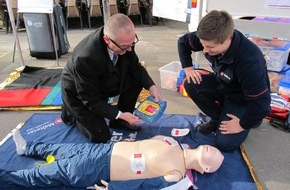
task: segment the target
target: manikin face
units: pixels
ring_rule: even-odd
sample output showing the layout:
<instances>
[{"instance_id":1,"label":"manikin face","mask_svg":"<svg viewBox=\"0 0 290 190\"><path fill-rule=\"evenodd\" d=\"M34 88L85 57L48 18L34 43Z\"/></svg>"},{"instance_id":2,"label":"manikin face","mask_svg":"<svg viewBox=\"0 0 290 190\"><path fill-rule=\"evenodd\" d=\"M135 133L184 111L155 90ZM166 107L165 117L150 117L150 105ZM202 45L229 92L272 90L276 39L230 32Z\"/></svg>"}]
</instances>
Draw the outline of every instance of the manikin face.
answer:
<instances>
[{"instance_id":1,"label":"manikin face","mask_svg":"<svg viewBox=\"0 0 290 190\"><path fill-rule=\"evenodd\" d=\"M214 41L207 41L200 39L200 41L203 47L204 47L203 52L209 54L210 56L214 56L220 54L224 54L226 52L230 45L231 41L231 39L229 38L222 43L217 43Z\"/></svg>"},{"instance_id":2,"label":"manikin face","mask_svg":"<svg viewBox=\"0 0 290 190\"><path fill-rule=\"evenodd\" d=\"M201 173L213 173L213 172L217 171L221 164L222 164L224 157L218 149L212 146L206 145L200 145L197 150L198 154L198 161L203 171L203 172L201 170Z\"/></svg>"}]
</instances>

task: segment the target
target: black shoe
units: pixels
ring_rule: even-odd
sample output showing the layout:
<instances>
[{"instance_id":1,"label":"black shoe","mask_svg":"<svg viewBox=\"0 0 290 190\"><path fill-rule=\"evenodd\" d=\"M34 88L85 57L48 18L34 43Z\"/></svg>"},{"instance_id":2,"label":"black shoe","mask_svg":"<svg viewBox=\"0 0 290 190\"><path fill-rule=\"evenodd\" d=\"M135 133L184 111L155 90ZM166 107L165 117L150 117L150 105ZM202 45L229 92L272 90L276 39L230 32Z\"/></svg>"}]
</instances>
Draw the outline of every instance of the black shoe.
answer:
<instances>
[{"instance_id":1,"label":"black shoe","mask_svg":"<svg viewBox=\"0 0 290 190\"><path fill-rule=\"evenodd\" d=\"M65 123L67 125L74 125L75 121L75 120L67 109L64 105L62 105L62 109L61 118L64 124Z\"/></svg>"},{"instance_id":2,"label":"black shoe","mask_svg":"<svg viewBox=\"0 0 290 190\"><path fill-rule=\"evenodd\" d=\"M216 132L217 128L218 122L214 120L211 120L210 122L203 124L199 124L201 125L197 126L197 130L202 133L206 134L207 133Z\"/></svg>"},{"instance_id":3,"label":"black shoe","mask_svg":"<svg viewBox=\"0 0 290 190\"><path fill-rule=\"evenodd\" d=\"M262 120L258 122L259 123L255 125L251 128L256 128L260 126L261 125L262 125L263 120Z\"/></svg>"},{"instance_id":4,"label":"black shoe","mask_svg":"<svg viewBox=\"0 0 290 190\"><path fill-rule=\"evenodd\" d=\"M64 124L65 123L66 125L70 125L71 126L75 124L73 123L75 123L73 118L69 117L62 117L64 116L61 117Z\"/></svg>"},{"instance_id":5,"label":"black shoe","mask_svg":"<svg viewBox=\"0 0 290 190\"><path fill-rule=\"evenodd\" d=\"M141 127L137 125L131 125L127 122L123 120L119 119L115 120L110 120L109 125L110 128L121 129L139 130Z\"/></svg>"}]
</instances>

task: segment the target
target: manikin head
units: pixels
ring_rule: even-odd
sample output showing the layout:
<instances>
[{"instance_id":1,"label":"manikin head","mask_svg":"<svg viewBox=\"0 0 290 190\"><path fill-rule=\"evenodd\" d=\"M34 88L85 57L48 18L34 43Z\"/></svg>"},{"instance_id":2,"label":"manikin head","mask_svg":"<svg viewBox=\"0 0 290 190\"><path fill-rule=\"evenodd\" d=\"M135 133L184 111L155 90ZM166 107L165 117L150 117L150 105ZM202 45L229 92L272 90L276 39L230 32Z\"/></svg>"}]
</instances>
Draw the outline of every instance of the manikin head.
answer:
<instances>
[{"instance_id":1,"label":"manikin head","mask_svg":"<svg viewBox=\"0 0 290 190\"><path fill-rule=\"evenodd\" d=\"M224 159L224 157L218 149L212 146L208 145L200 145L197 149L196 155L197 157L197 161L199 166L196 170L202 174L205 173L212 173L218 170L222 163Z\"/></svg>"}]
</instances>

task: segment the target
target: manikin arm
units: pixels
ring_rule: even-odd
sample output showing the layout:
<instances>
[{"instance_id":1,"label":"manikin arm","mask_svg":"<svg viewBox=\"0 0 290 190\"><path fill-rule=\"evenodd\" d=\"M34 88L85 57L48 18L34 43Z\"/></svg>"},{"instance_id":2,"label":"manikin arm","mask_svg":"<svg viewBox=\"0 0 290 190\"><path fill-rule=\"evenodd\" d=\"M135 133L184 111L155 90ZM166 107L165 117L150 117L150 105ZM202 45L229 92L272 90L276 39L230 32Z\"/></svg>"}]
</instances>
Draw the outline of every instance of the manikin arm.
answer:
<instances>
[{"instance_id":1,"label":"manikin arm","mask_svg":"<svg viewBox=\"0 0 290 190\"><path fill-rule=\"evenodd\" d=\"M157 139L162 140L165 139L163 138L167 136L162 135L158 135L153 137L151 138L153 139Z\"/></svg>"},{"instance_id":2,"label":"manikin arm","mask_svg":"<svg viewBox=\"0 0 290 190\"><path fill-rule=\"evenodd\" d=\"M177 182L181 180L182 179L182 175L181 177L180 172L173 171L168 174L169 175L164 176L164 179L168 182Z\"/></svg>"},{"instance_id":3,"label":"manikin arm","mask_svg":"<svg viewBox=\"0 0 290 190\"><path fill-rule=\"evenodd\" d=\"M123 190L128 189L129 186L130 188L130 190L149 190L147 189L154 190L158 190L162 188L167 187L176 183L177 182L166 182L164 179L164 177L153 177L155 178L145 179L130 180L124 181L113 181L108 183L104 181L103 180L102 184L105 185L105 190ZM104 188L99 186L96 186L96 190L104 190ZM107 183L107 187L106 185Z\"/></svg>"}]
</instances>

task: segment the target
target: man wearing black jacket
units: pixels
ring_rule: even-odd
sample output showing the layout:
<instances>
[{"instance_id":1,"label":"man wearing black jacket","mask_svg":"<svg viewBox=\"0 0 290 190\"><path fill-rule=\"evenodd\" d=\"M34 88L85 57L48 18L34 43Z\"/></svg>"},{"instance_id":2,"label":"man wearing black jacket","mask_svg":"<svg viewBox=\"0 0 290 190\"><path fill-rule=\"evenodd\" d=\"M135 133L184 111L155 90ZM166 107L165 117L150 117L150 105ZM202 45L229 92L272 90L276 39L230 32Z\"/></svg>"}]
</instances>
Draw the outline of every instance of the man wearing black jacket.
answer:
<instances>
[{"instance_id":1,"label":"man wearing black jacket","mask_svg":"<svg viewBox=\"0 0 290 190\"><path fill-rule=\"evenodd\" d=\"M203 133L216 132L216 145L221 149L228 151L238 148L242 142L246 139L250 129L259 126L266 115L270 113L270 90L269 79L267 73L266 63L262 53L258 47L250 41L240 32L234 29L234 25L233 20L227 12L213 10L204 17L199 24L197 31L186 34L178 40L178 45L179 57L186 74L186 80L184 86L187 93L198 107L207 115L212 119L207 123L202 124L198 126L198 130ZM193 50L193 52L203 51L204 55L214 72L205 75L198 70L193 68L191 55Z\"/></svg>"},{"instance_id":2,"label":"man wearing black jacket","mask_svg":"<svg viewBox=\"0 0 290 190\"><path fill-rule=\"evenodd\" d=\"M152 79L143 66L139 63L139 59L134 50L134 46L139 40L132 22L126 15L120 14L115 14L106 21L105 26L93 32L81 41L75 48L70 58L63 71L61 80L63 105L62 110L62 118L65 123L76 125L84 135L88 137L91 141L96 143L105 142L110 139L110 131L105 119L106 118L110 120L109 126L133 129L139 128L135 123L141 120L136 116L133 113L138 96L143 88L148 89L157 102L160 97L159 92ZM108 104L108 98L119 95L118 104L115 106Z\"/></svg>"}]
</instances>

